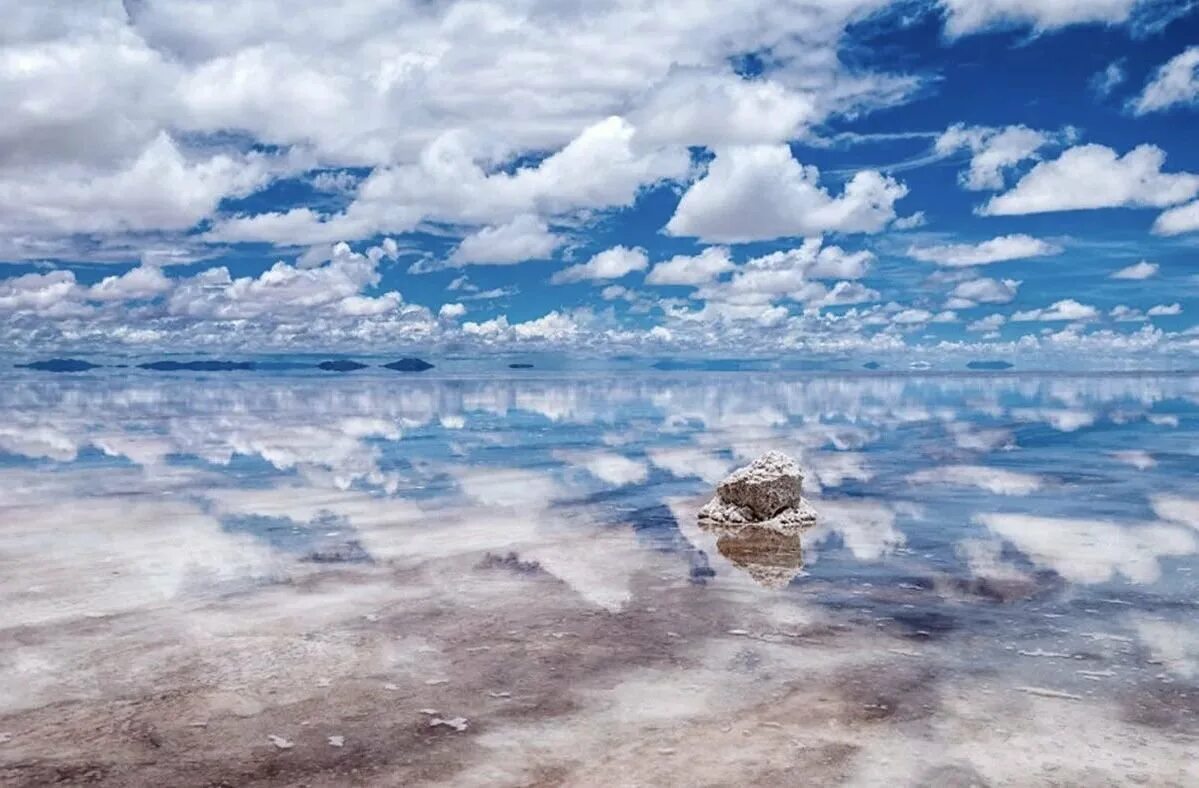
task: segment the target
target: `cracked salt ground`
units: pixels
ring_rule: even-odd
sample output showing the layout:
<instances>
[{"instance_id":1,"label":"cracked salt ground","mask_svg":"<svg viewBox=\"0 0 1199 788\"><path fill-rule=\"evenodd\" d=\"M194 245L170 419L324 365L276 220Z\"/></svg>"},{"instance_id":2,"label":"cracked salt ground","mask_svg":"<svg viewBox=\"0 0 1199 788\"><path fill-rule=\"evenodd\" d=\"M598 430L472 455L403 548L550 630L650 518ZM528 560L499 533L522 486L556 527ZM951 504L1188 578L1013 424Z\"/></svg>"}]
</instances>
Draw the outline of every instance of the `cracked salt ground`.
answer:
<instances>
[{"instance_id":1,"label":"cracked salt ground","mask_svg":"<svg viewBox=\"0 0 1199 788\"><path fill-rule=\"evenodd\" d=\"M1199 636L1195 566L1199 566L1199 504L1189 487L1196 469L1199 381L1192 377L733 377L714 374L622 378L421 379L402 386L366 375L347 381L261 374L194 387L138 378L18 379L0 390L0 605L0 784L179 785L179 763L197 785L690 785L694 784L1009 785L1199 785ZM761 527L775 503L732 527L704 528L699 512L723 479L771 450L792 456L814 519L795 529Z\"/></svg>"}]
</instances>

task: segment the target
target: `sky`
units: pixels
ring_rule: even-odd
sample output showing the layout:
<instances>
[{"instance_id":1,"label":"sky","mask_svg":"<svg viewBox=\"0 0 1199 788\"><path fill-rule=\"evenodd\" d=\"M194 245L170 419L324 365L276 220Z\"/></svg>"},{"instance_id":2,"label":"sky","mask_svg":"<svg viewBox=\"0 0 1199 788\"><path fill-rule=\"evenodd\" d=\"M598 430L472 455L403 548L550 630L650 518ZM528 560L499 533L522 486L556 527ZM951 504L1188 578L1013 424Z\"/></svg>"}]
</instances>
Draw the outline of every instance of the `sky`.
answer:
<instances>
[{"instance_id":1,"label":"sky","mask_svg":"<svg viewBox=\"0 0 1199 788\"><path fill-rule=\"evenodd\" d=\"M722 3L634 0L349 0L311 5L272 0L65 0L53 3L0 2L0 311L0 348L15 352L407 352L874 359L1009 358L1067 365L1194 364L1199 349L1199 3L1187 0L726 0Z\"/></svg>"}]
</instances>

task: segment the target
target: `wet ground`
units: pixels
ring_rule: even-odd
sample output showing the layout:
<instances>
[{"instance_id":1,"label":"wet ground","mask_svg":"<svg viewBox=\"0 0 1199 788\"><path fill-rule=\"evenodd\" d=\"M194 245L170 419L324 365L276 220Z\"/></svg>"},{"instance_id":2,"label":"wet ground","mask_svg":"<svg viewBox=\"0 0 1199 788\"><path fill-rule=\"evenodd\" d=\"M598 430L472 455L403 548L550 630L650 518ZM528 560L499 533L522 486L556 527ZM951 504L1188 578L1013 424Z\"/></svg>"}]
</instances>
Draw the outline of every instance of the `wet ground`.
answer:
<instances>
[{"instance_id":1,"label":"wet ground","mask_svg":"<svg viewBox=\"0 0 1199 788\"><path fill-rule=\"evenodd\" d=\"M0 390L0 702L0 784L193 785L1199 785L1199 447L1199 378L1182 375L809 376L762 373L547 374L528 370L506 377L226 373L165 375L123 370L70 375L19 373ZM799 458L818 523L798 538L705 533L695 515L725 473L771 448Z\"/></svg>"}]
</instances>

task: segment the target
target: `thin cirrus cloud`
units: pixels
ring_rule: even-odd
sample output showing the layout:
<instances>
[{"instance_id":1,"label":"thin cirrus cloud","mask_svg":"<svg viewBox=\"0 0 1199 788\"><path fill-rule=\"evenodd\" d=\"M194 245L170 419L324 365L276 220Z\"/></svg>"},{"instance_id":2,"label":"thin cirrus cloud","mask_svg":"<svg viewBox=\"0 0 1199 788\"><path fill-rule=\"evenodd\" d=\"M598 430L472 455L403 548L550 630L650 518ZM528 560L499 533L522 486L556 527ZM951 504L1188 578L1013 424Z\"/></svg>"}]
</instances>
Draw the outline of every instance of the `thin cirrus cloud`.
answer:
<instances>
[{"instance_id":1,"label":"thin cirrus cloud","mask_svg":"<svg viewBox=\"0 0 1199 788\"><path fill-rule=\"evenodd\" d=\"M1130 102L1130 107L1136 115L1165 111L1174 107L1193 105L1199 102L1199 46L1192 46L1163 64L1137 97Z\"/></svg>"},{"instance_id":2,"label":"thin cirrus cloud","mask_svg":"<svg viewBox=\"0 0 1199 788\"><path fill-rule=\"evenodd\" d=\"M947 267L970 267L1014 260L1057 255L1063 251L1062 246L1024 234L1013 234L994 238L975 244L950 244L923 246L913 245L906 254L914 259Z\"/></svg>"},{"instance_id":3,"label":"thin cirrus cloud","mask_svg":"<svg viewBox=\"0 0 1199 788\"><path fill-rule=\"evenodd\" d=\"M942 0L946 15L945 30L947 35L954 37L980 32L996 26L1028 25L1039 31L1046 31L1081 23L1120 23L1129 20L1138 0Z\"/></svg>"},{"instance_id":4,"label":"thin cirrus cloud","mask_svg":"<svg viewBox=\"0 0 1199 788\"><path fill-rule=\"evenodd\" d=\"M1133 280L1144 280L1155 276L1159 270L1159 265L1145 260L1136 263L1118 270L1111 274L1110 278L1114 279Z\"/></svg>"},{"instance_id":5,"label":"thin cirrus cloud","mask_svg":"<svg viewBox=\"0 0 1199 788\"><path fill-rule=\"evenodd\" d=\"M959 179L964 188L975 191L1000 189L1004 187L1004 179L1007 172L1024 161L1037 157L1040 150L1055 141L1056 136L1021 125L996 128L955 124L940 135L934 143L934 152L939 156L948 156L961 149L970 150L971 156L969 168L960 174Z\"/></svg>"}]
</instances>

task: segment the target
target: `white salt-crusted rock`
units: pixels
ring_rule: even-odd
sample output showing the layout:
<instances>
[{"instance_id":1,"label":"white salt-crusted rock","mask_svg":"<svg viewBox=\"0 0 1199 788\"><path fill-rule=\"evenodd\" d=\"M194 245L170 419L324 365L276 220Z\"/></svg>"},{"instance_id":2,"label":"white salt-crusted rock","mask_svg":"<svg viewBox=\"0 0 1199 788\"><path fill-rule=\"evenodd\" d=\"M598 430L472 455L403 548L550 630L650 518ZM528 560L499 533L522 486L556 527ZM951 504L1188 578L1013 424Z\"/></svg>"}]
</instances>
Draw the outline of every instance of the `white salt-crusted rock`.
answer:
<instances>
[{"instance_id":1,"label":"white salt-crusted rock","mask_svg":"<svg viewBox=\"0 0 1199 788\"><path fill-rule=\"evenodd\" d=\"M784 509L772 517L758 520L750 509L723 501L718 494L700 509L699 520L701 527L719 531L735 531L750 525L771 529L786 534L797 533L815 524L817 518L816 513L806 500L800 499L796 505Z\"/></svg>"},{"instance_id":2,"label":"white salt-crusted rock","mask_svg":"<svg viewBox=\"0 0 1199 788\"><path fill-rule=\"evenodd\" d=\"M718 485L717 492L721 501L749 510L753 520L765 520L773 517L789 507L797 506L801 502L802 474L797 463L787 455L777 451L771 451L764 454L749 465L735 471Z\"/></svg>"}]
</instances>

